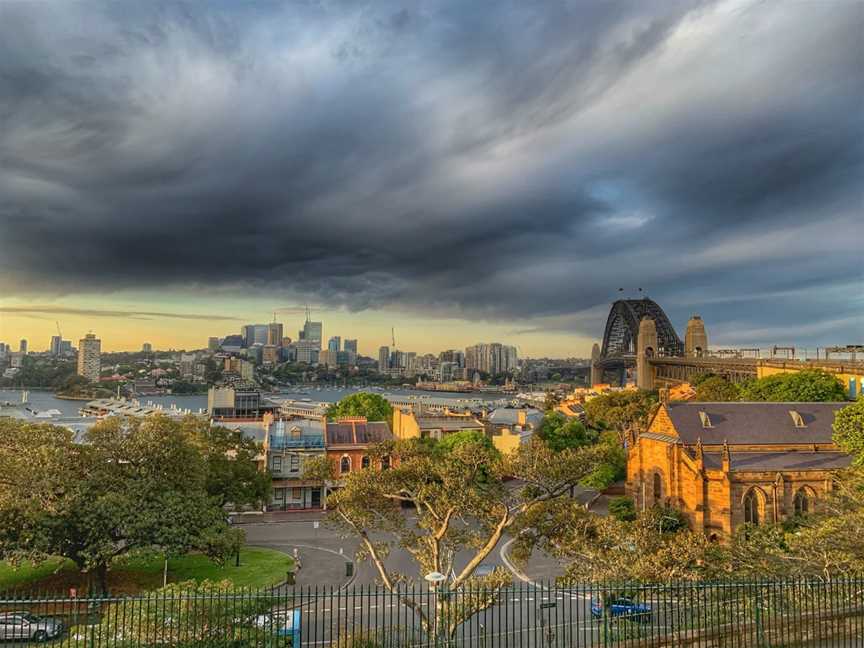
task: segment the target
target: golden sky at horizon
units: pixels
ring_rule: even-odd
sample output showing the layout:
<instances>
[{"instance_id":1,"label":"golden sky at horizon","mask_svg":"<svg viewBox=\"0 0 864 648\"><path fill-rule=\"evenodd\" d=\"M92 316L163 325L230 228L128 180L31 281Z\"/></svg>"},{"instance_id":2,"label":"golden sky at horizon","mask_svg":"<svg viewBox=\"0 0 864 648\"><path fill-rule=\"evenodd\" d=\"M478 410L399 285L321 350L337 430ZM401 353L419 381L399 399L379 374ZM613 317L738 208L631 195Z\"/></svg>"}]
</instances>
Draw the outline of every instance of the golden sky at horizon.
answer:
<instances>
[{"instance_id":1,"label":"golden sky at horizon","mask_svg":"<svg viewBox=\"0 0 864 648\"><path fill-rule=\"evenodd\" d=\"M30 351L46 350L59 322L64 339L72 340L74 345L89 331L101 338L103 351L139 350L144 342L150 342L156 350L206 348L208 337L239 333L242 324L272 322L274 309L256 299L211 300L198 298L122 299L86 298L32 301L16 299L0 299L0 340L17 349L20 338L27 339ZM430 318L393 311L373 311L351 312L340 309L313 309L311 319L323 321L325 340L333 335L358 339L360 354L376 357L379 345L391 345L391 327L395 328L397 349L422 353L434 353L451 348L461 349L470 344L495 341L517 346L521 357L588 357L593 340L556 330L545 332L536 330L536 323ZM285 335L295 340L305 318L302 308L290 307L276 313L276 321L283 322Z\"/></svg>"}]
</instances>

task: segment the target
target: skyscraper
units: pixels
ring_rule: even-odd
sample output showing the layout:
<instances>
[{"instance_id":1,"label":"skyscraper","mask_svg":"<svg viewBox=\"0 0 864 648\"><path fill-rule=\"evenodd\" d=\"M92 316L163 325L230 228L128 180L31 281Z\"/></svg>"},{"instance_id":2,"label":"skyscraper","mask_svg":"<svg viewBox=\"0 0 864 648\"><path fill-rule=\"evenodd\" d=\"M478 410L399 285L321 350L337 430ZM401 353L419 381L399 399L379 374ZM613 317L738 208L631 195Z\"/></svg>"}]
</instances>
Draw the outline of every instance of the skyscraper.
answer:
<instances>
[{"instance_id":1,"label":"skyscraper","mask_svg":"<svg viewBox=\"0 0 864 648\"><path fill-rule=\"evenodd\" d=\"M152 344L150 343L145 342L142 346L142 352L145 353L152 353Z\"/></svg>"},{"instance_id":2,"label":"skyscraper","mask_svg":"<svg viewBox=\"0 0 864 648\"><path fill-rule=\"evenodd\" d=\"M329 339L328 344L328 352L337 352L341 350L341 336L334 336Z\"/></svg>"},{"instance_id":3,"label":"skyscraper","mask_svg":"<svg viewBox=\"0 0 864 648\"><path fill-rule=\"evenodd\" d=\"M271 322L268 326L268 335L266 344L272 346L281 347L283 338L283 323Z\"/></svg>"},{"instance_id":4,"label":"skyscraper","mask_svg":"<svg viewBox=\"0 0 864 648\"><path fill-rule=\"evenodd\" d=\"M28 343L26 339L21 339L19 345L19 352L25 354L27 354L28 350Z\"/></svg>"},{"instance_id":5,"label":"skyscraper","mask_svg":"<svg viewBox=\"0 0 864 648\"><path fill-rule=\"evenodd\" d=\"M302 330L301 339L308 341L317 342L317 348L320 349L323 336L323 327L321 322L315 322L307 319Z\"/></svg>"},{"instance_id":6,"label":"skyscraper","mask_svg":"<svg viewBox=\"0 0 864 648\"><path fill-rule=\"evenodd\" d=\"M259 344L263 345L268 343L270 332L270 325L266 324L250 324L242 326L241 333L243 337L244 343L247 348L254 346L255 344Z\"/></svg>"},{"instance_id":7,"label":"skyscraper","mask_svg":"<svg viewBox=\"0 0 864 648\"><path fill-rule=\"evenodd\" d=\"M77 373L82 376L93 382L98 382L100 376L101 364L101 340L97 338L94 334L89 333L79 341L79 347L77 369Z\"/></svg>"},{"instance_id":8,"label":"skyscraper","mask_svg":"<svg viewBox=\"0 0 864 648\"><path fill-rule=\"evenodd\" d=\"M378 365L379 371L383 371L389 368L390 364L390 350L388 346L382 346L379 348L378 361Z\"/></svg>"},{"instance_id":9,"label":"skyscraper","mask_svg":"<svg viewBox=\"0 0 864 648\"><path fill-rule=\"evenodd\" d=\"M50 352L52 356L59 356L61 353L61 346L62 340L61 336L57 335L51 337L50 348Z\"/></svg>"},{"instance_id":10,"label":"skyscraper","mask_svg":"<svg viewBox=\"0 0 864 648\"><path fill-rule=\"evenodd\" d=\"M356 356L357 352L357 339L345 339L344 342L344 350L348 352L353 352Z\"/></svg>"}]
</instances>

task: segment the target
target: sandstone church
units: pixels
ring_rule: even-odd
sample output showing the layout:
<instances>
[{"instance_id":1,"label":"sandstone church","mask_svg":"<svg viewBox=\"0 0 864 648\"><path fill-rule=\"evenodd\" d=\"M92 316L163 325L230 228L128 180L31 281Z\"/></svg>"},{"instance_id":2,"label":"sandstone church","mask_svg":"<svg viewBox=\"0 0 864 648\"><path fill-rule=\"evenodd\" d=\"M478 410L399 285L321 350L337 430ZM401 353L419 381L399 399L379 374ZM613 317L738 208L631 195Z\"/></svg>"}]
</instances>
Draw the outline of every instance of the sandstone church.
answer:
<instances>
[{"instance_id":1,"label":"sandstone church","mask_svg":"<svg viewBox=\"0 0 864 648\"><path fill-rule=\"evenodd\" d=\"M832 472L848 466L852 460L832 442L833 415L847 403L663 402L646 430L628 439L627 492L634 500L639 510L658 504L673 506L684 514L694 530L703 530L709 537L724 540L744 523L760 524L781 521L795 515L815 510L832 486Z\"/></svg>"}]
</instances>

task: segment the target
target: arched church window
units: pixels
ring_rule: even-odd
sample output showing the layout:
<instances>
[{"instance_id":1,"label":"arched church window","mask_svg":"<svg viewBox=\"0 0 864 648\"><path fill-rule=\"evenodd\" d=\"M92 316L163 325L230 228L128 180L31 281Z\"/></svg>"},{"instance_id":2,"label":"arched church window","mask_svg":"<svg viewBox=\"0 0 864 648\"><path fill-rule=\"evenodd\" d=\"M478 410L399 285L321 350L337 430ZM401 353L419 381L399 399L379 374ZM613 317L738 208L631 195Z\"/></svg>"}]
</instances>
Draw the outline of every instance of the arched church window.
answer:
<instances>
[{"instance_id":1,"label":"arched church window","mask_svg":"<svg viewBox=\"0 0 864 648\"><path fill-rule=\"evenodd\" d=\"M760 524L763 518L763 499L761 494L757 488L751 488L745 495L743 499L744 519L745 523L756 525Z\"/></svg>"},{"instance_id":2,"label":"arched church window","mask_svg":"<svg viewBox=\"0 0 864 648\"><path fill-rule=\"evenodd\" d=\"M795 516L805 515L813 511L814 501L815 497L812 492L808 487L801 487L796 493L793 500L794 512Z\"/></svg>"}]
</instances>

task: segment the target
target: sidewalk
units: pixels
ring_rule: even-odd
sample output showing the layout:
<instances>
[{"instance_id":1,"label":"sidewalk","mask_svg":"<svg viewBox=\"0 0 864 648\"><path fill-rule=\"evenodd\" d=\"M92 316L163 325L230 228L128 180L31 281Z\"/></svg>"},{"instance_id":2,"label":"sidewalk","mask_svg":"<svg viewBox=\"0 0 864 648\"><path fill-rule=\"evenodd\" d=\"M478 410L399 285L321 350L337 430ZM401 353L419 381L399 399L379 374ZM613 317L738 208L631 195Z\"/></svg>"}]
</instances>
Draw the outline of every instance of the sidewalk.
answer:
<instances>
[{"instance_id":1,"label":"sidewalk","mask_svg":"<svg viewBox=\"0 0 864 648\"><path fill-rule=\"evenodd\" d=\"M244 513L238 513L232 514L233 525L240 526L251 524L276 524L290 522L308 522L321 521L325 519L327 512L320 509L311 509L307 510L287 511Z\"/></svg>"}]
</instances>

